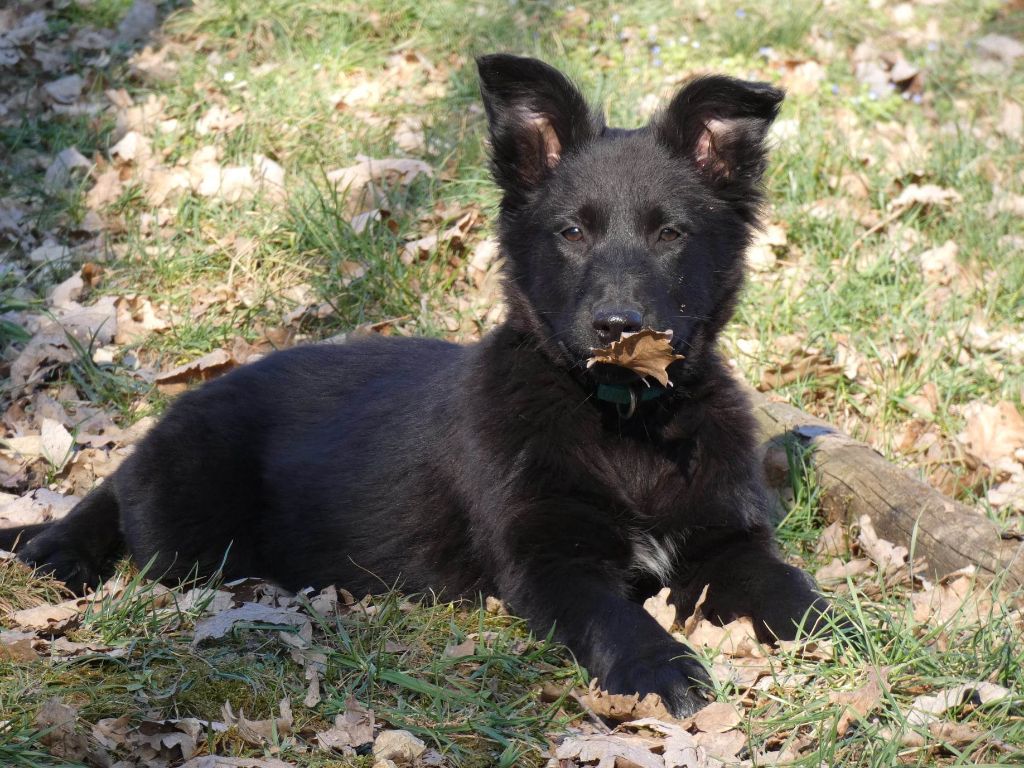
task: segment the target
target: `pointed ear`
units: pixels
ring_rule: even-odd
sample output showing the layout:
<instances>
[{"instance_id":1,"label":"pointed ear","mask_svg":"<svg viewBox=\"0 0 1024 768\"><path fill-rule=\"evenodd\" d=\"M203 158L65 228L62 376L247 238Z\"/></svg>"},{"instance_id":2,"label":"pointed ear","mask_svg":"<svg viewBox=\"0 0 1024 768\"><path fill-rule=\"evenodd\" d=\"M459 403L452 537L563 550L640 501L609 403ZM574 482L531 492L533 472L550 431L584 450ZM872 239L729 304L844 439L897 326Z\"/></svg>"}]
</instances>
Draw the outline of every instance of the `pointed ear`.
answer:
<instances>
[{"instance_id":1,"label":"pointed ear","mask_svg":"<svg viewBox=\"0 0 1024 768\"><path fill-rule=\"evenodd\" d=\"M580 92L561 72L538 60L502 54L477 57L481 93L489 124L492 164L496 182L510 194L523 193L537 186L558 163L563 155L600 132L601 120L591 112Z\"/></svg>"},{"instance_id":2,"label":"pointed ear","mask_svg":"<svg viewBox=\"0 0 1024 768\"><path fill-rule=\"evenodd\" d=\"M655 120L654 126L659 137L681 155L688 158L711 185L723 191L734 189L741 192L749 190L760 180L766 165L765 137L780 108L785 93L765 83L745 81L723 76L710 76L697 79L685 86L672 100L664 113Z\"/></svg>"}]
</instances>

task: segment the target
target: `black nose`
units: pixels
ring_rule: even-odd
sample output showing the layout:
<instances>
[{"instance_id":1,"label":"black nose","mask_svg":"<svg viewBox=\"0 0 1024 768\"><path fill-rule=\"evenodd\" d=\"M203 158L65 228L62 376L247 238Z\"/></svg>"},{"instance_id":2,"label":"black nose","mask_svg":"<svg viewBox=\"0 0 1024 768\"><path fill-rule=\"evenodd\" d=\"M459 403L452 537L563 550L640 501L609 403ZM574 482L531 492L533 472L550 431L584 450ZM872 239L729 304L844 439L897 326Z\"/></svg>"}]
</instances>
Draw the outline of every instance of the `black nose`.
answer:
<instances>
[{"instance_id":1,"label":"black nose","mask_svg":"<svg viewBox=\"0 0 1024 768\"><path fill-rule=\"evenodd\" d=\"M607 309L603 308L595 311L593 319L593 328L597 331L601 344L607 344L620 338L623 333L633 333L641 330L643 319L642 314L638 310L617 308Z\"/></svg>"}]
</instances>

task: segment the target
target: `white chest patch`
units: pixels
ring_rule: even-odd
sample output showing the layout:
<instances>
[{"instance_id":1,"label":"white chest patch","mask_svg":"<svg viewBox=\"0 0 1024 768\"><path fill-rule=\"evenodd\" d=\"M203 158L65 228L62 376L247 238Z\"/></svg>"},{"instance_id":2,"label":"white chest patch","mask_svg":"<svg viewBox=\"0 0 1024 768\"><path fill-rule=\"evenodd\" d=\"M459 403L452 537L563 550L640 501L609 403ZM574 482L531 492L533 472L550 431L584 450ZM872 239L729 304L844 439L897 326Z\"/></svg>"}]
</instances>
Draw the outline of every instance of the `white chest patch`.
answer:
<instances>
[{"instance_id":1,"label":"white chest patch","mask_svg":"<svg viewBox=\"0 0 1024 768\"><path fill-rule=\"evenodd\" d=\"M677 552L675 543L672 539L656 537L649 533L635 533L631 538L633 547L631 568L651 574L660 580L663 584L667 584L675 570L675 564Z\"/></svg>"}]
</instances>

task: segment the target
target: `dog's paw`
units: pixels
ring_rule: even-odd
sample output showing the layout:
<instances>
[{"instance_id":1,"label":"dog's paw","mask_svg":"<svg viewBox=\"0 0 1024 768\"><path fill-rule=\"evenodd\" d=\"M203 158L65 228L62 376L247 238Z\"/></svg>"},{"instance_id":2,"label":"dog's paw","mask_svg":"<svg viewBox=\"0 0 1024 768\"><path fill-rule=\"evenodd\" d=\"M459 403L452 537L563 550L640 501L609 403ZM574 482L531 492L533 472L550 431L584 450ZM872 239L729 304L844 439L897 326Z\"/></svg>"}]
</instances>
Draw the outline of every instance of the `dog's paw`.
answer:
<instances>
[{"instance_id":1,"label":"dog's paw","mask_svg":"<svg viewBox=\"0 0 1024 768\"><path fill-rule=\"evenodd\" d=\"M710 703L704 693L712 683L703 665L693 656L691 651L681 644L673 642L658 647L640 655L627 658L615 664L601 682L601 686L611 693L628 694L637 693L642 697L649 693L656 693L670 712L676 717L682 718L691 715Z\"/></svg>"},{"instance_id":2,"label":"dog's paw","mask_svg":"<svg viewBox=\"0 0 1024 768\"><path fill-rule=\"evenodd\" d=\"M84 593L86 587L96 587L101 579L101 565L86 553L80 551L54 530L44 532L34 537L16 552L21 561L41 574L50 576L64 583L69 589L78 594Z\"/></svg>"}]
</instances>

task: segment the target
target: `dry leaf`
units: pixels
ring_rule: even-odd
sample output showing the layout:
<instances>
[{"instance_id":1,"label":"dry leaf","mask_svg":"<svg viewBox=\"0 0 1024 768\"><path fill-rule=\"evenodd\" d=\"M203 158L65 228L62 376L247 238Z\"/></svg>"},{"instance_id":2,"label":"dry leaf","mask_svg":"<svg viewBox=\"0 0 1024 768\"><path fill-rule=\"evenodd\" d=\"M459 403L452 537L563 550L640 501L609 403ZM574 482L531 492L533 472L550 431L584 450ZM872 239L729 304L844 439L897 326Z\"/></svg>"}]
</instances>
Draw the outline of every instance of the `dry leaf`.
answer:
<instances>
[{"instance_id":1,"label":"dry leaf","mask_svg":"<svg viewBox=\"0 0 1024 768\"><path fill-rule=\"evenodd\" d=\"M676 614L676 606L669 602L670 589L666 587L660 590L656 595L646 599L643 605L644 609L656 620L661 627L667 631L671 630L675 622Z\"/></svg>"},{"instance_id":2,"label":"dry leaf","mask_svg":"<svg viewBox=\"0 0 1024 768\"><path fill-rule=\"evenodd\" d=\"M1001 60L1004 64L1012 66L1015 60L1024 55L1024 44L1013 38L1003 35L992 33L979 38L974 44L978 53L989 58Z\"/></svg>"},{"instance_id":3,"label":"dry leaf","mask_svg":"<svg viewBox=\"0 0 1024 768\"><path fill-rule=\"evenodd\" d=\"M220 638L230 632L236 623L242 622L299 627L310 624L310 619L294 609L278 608L258 603L247 602L239 607L223 611L209 618L204 619L196 624L193 645L197 645L203 641Z\"/></svg>"},{"instance_id":4,"label":"dry leaf","mask_svg":"<svg viewBox=\"0 0 1024 768\"><path fill-rule=\"evenodd\" d=\"M444 656L450 658L460 658L474 655L476 651L476 642L472 639L467 639L459 644L447 646L444 650Z\"/></svg>"},{"instance_id":5,"label":"dry leaf","mask_svg":"<svg viewBox=\"0 0 1024 768\"><path fill-rule=\"evenodd\" d=\"M686 618L683 624L683 634L688 639L704 618L703 610L703 606L706 602L710 584L706 584L695 602L693 610L690 616Z\"/></svg>"},{"instance_id":6,"label":"dry leaf","mask_svg":"<svg viewBox=\"0 0 1024 768\"><path fill-rule=\"evenodd\" d=\"M1000 613L1000 607L994 604L986 591L979 591L975 589L976 582L974 566L970 566L946 577L939 583L912 594L911 599L915 621L940 626L949 622L955 617L968 624L983 624L991 620L993 613Z\"/></svg>"},{"instance_id":7,"label":"dry leaf","mask_svg":"<svg viewBox=\"0 0 1024 768\"><path fill-rule=\"evenodd\" d=\"M146 37L158 24L158 13L155 4L146 0L135 0L127 13L118 24L116 41L121 44L133 43Z\"/></svg>"},{"instance_id":8,"label":"dry leaf","mask_svg":"<svg viewBox=\"0 0 1024 768\"><path fill-rule=\"evenodd\" d=\"M406 730L385 730L380 733L374 741L372 753L377 760L391 760L400 765L406 765L411 764L427 750L424 742Z\"/></svg>"},{"instance_id":9,"label":"dry leaf","mask_svg":"<svg viewBox=\"0 0 1024 768\"><path fill-rule=\"evenodd\" d=\"M170 327L168 323L158 318L149 299L141 296L133 295L126 295L116 299L115 304L117 315L117 331L114 338L115 344L128 344L143 339L151 333L165 330Z\"/></svg>"},{"instance_id":10,"label":"dry leaf","mask_svg":"<svg viewBox=\"0 0 1024 768\"><path fill-rule=\"evenodd\" d=\"M815 547L815 553L820 556L836 557L849 553L848 532L840 521L834 521L822 531Z\"/></svg>"},{"instance_id":11,"label":"dry leaf","mask_svg":"<svg viewBox=\"0 0 1024 768\"><path fill-rule=\"evenodd\" d=\"M856 558L846 562L834 557L829 564L818 569L815 574L816 580L823 585L831 585L839 583L845 583L848 578L854 578L863 573L870 571L872 567L871 561L864 558Z\"/></svg>"},{"instance_id":12,"label":"dry leaf","mask_svg":"<svg viewBox=\"0 0 1024 768\"><path fill-rule=\"evenodd\" d=\"M703 749L710 758L729 763L735 760L739 752L746 746L747 738L743 731L734 729L722 732L699 732L692 737L696 745ZM706 765L711 768L717 765L713 762L706 763L691 763L702 768ZM669 744L667 740L665 755L669 755ZM687 766L691 764L683 763Z\"/></svg>"},{"instance_id":13,"label":"dry leaf","mask_svg":"<svg viewBox=\"0 0 1024 768\"><path fill-rule=\"evenodd\" d=\"M713 702L691 716L692 724L700 731L708 733L723 733L736 727L743 720L740 712L733 704L726 702Z\"/></svg>"},{"instance_id":14,"label":"dry leaf","mask_svg":"<svg viewBox=\"0 0 1024 768\"><path fill-rule=\"evenodd\" d=\"M830 703L842 705L843 709L836 727L838 736L843 737L849 729L852 723L863 718L880 704L885 693L888 689L888 668L884 667L880 669L869 669L867 682L855 690L830 693Z\"/></svg>"},{"instance_id":15,"label":"dry leaf","mask_svg":"<svg viewBox=\"0 0 1024 768\"><path fill-rule=\"evenodd\" d=\"M43 90L53 103L66 105L71 104L79 98L85 84L84 80L80 75L72 74L47 83L43 86Z\"/></svg>"},{"instance_id":16,"label":"dry leaf","mask_svg":"<svg viewBox=\"0 0 1024 768\"><path fill-rule=\"evenodd\" d=\"M898 197L889 204L890 209L897 209L906 208L912 205L943 207L962 202L962 197L956 190L944 188L930 184L923 185L909 184Z\"/></svg>"},{"instance_id":17,"label":"dry leaf","mask_svg":"<svg viewBox=\"0 0 1024 768\"><path fill-rule=\"evenodd\" d=\"M181 765L180 768L297 768L294 764L271 758L243 758L209 755L194 758Z\"/></svg>"},{"instance_id":18,"label":"dry leaf","mask_svg":"<svg viewBox=\"0 0 1024 768\"><path fill-rule=\"evenodd\" d=\"M940 246L922 252L918 258L925 281L934 284L948 286L956 280L959 274L959 269L957 259L959 249L955 241L949 240Z\"/></svg>"},{"instance_id":19,"label":"dry leaf","mask_svg":"<svg viewBox=\"0 0 1024 768\"><path fill-rule=\"evenodd\" d=\"M1009 690L996 684L981 681L954 686L943 690L933 695L923 695L915 698L907 715L907 722L911 725L925 725L937 719L949 709L969 703L980 705L1001 701L1011 695Z\"/></svg>"},{"instance_id":20,"label":"dry leaf","mask_svg":"<svg viewBox=\"0 0 1024 768\"><path fill-rule=\"evenodd\" d=\"M961 439L973 454L990 466L997 464L1000 459L1012 457L1017 449L1024 448L1024 420L1013 403L1005 400L991 406L976 400L964 407L964 415L967 421L966 431Z\"/></svg>"},{"instance_id":21,"label":"dry leaf","mask_svg":"<svg viewBox=\"0 0 1024 768\"><path fill-rule=\"evenodd\" d=\"M206 355L157 376L156 381L158 388L164 393L173 394L184 390L189 383L208 380L216 377L234 368L237 364L232 355L223 350L216 350Z\"/></svg>"},{"instance_id":22,"label":"dry leaf","mask_svg":"<svg viewBox=\"0 0 1024 768\"><path fill-rule=\"evenodd\" d=\"M38 738L47 748L52 755L71 761L82 761L88 753L88 742L86 737L75 730L78 712L74 707L65 704L56 698L52 698L43 704L36 714L35 725L46 732Z\"/></svg>"},{"instance_id":23,"label":"dry leaf","mask_svg":"<svg viewBox=\"0 0 1024 768\"><path fill-rule=\"evenodd\" d=\"M93 165L91 161L79 152L77 148L71 147L61 151L47 169L44 178L44 187L47 191L54 192L66 189L71 185L73 171L78 169L89 170Z\"/></svg>"},{"instance_id":24,"label":"dry leaf","mask_svg":"<svg viewBox=\"0 0 1024 768\"><path fill-rule=\"evenodd\" d=\"M667 722L678 722L667 709L658 694L648 693L642 699L637 693L629 694L612 694L598 686L600 682L597 678L591 680L588 692L579 698L580 703L599 716L617 721L631 721L646 718L652 718Z\"/></svg>"},{"instance_id":25,"label":"dry leaf","mask_svg":"<svg viewBox=\"0 0 1024 768\"><path fill-rule=\"evenodd\" d=\"M753 624L750 618L742 617L720 626L706 619L701 619L686 637L690 644L699 647L708 648L733 657L764 657L764 650L757 639Z\"/></svg>"},{"instance_id":26,"label":"dry leaf","mask_svg":"<svg viewBox=\"0 0 1024 768\"><path fill-rule=\"evenodd\" d=\"M869 556L883 575L896 570L906 562L909 552L906 547L896 545L878 537L874 530L870 517L866 515L862 515L859 521L860 531L858 535L858 543L862 551Z\"/></svg>"},{"instance_id":27,"label":"dry leaf","mask_svg":"<svg viewBox=\"0 0 1024 768\"><path fill-rule=\"evenodd\" d=\"M14 630L0 630L0 660L5 661L23 662L34 661L39 658L33 646L38 641L35 632L21 632Z\"/></svg>"},{"instance_id":28,"label":"dry leaf","mask_svg":"<svg viewBox=\"0 0 1024 768\"><path fill-rule=\"evenodd\" d=\"M1005 101L1002 106L1001 115L997 127L997 131L1008 138L1015 140L1020 140L1024 131L1024 110L1019 103L1009 101Z\"/></svg>"},{"instance_id":29,"label":"dry leaf","mask_svg":"<svg viewBox=\"0 0 1024 768\"><path fill-rule=\"evenodd\" d=\"M236 728L240 737L246 742L255 746L262 746L275 743L281 736L290 733L293 722L293 718L288 698L284 698L279 703L280 717L262 720L251 720L246 718L243 711L235 715L229 702L225 702L222 708L222 716L225 723Z\"/></svg>"},{"instance_id":30,"label":"dry leaf","mask_svg":"<svg viewBox=\"0 0 1024 768\"><path fill-rule=\"evenodd\" d=\"M325 750L349 748L353 749L374 741L374 714L372 710L364 708L351 696L347 699L345 712L336 716L333 726L328 731L317 732L316 737L320 748Z\"/></svg>"},{"instance_id":31,"label":"dry leaf","mask_svg":"<svg viewBox=\"0 0 1024 768\"><path fill-rule=\"evenodd\" d=\"M555 755L558 760L577 760L583 763L596 763L597 768L614 768L618 766L634 768L665 768L665 761L652 751L659 746L658 741L631 735L613 734L583 734L565 738L556 750Z\"/></svg>"},{"instance_id":32,"label":"dry leaf","mask_svg":"<svg viewBox=\"0 0 1024 768\"><path fill-rule=\"evenodd\" d=\"M671 345L672 331L657 331L647 328L635 333L623 333L620 339L611 343L608 347L593 349L593 355L586 363L588 368L598 363L612 364L632 370L644 377L651 376L663 386L671 386L667 370L668 366L685 357L675 353Z\"/></svg>"},{"instance_id":33,"label":"dry leaf","mask_svg":"<svg viewBox=\"0 0 1024 768\"><path fill-rule=\"evenodd\" d=\"M353 213L377 207L387 199L387 188L397 185L408 186L420 175L433 177L433 171L430 166L419 160L395 158L375 159L363 156L358 156L359 163L349 167L327 172L327 179L347 195L346 205Z\"/></svg>"}]
</instances>

